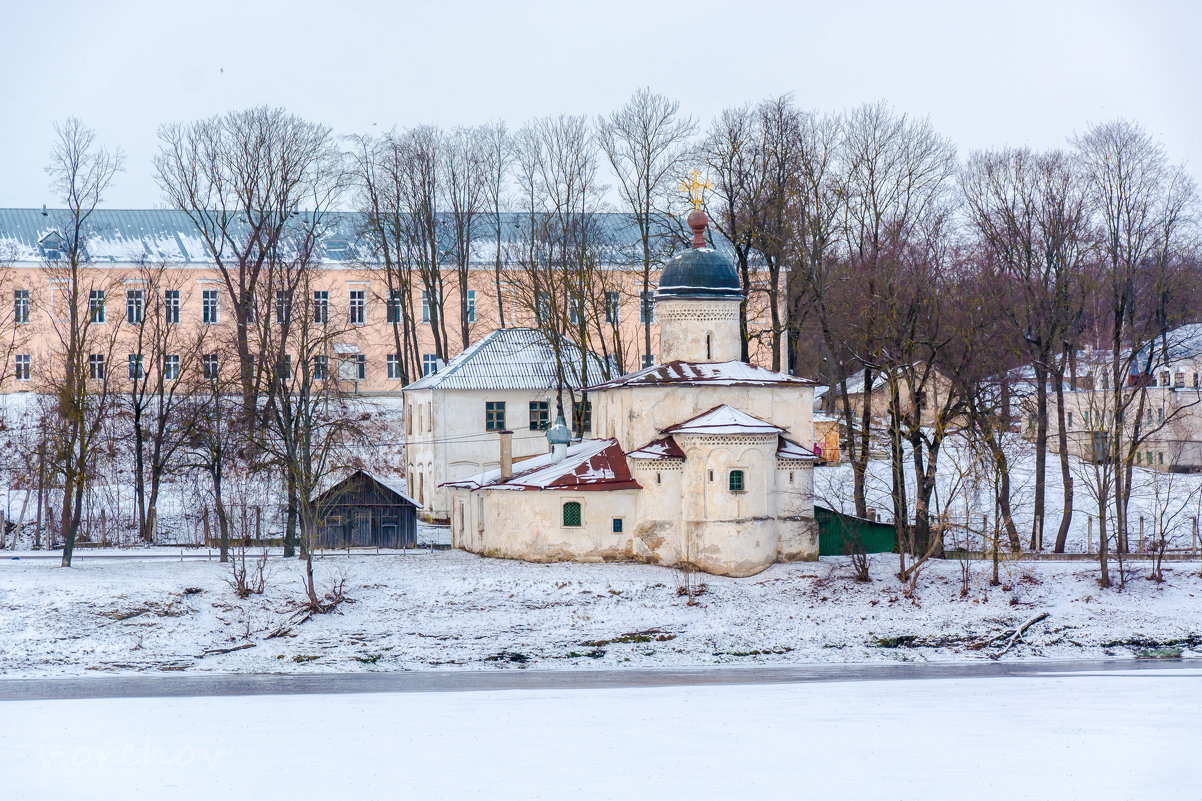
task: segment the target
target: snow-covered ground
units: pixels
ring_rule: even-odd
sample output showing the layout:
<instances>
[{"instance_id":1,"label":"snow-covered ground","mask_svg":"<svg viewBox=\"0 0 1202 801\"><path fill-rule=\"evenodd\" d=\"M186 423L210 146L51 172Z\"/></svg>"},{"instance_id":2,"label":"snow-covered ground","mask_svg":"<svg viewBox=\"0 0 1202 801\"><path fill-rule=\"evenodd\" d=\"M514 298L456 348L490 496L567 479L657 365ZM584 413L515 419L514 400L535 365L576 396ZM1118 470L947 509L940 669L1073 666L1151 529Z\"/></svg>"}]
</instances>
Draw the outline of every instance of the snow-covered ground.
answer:
<instances>
[{"instance_id":1,"label":"snow-covered ground","mask_svg":"<svg viewBox=\"0 0 1202 801\"><path fill-rule=\"evenodd\" d=\"M488 799L784 799L1053 799L1202 798L1202 775L1197 768L1198 731L1202 725L1202 676L1181 670L1013 678L632 689L0 702L0 786L6 799L36 799L389 798Z\"/></svg>"},{"instance_id":2,"label":"snow-covered ground","mask_svg":"<svg viewBox=\"0 0 1202 801\"><path fill-rule=\"evenodd\" d=\"M1003 562L1000 587L988 587L988 565L971 562L969 597L959 596L961 563L951 560L929 563L913 599L904 598L892 554L873 557L871 584L855 583L846 558L775 566L753 578L709 577L695 607L679 594L681 575L669 569L637 564L538 564L483 558L457 550L405 554L332 556L318 562L319 582L325 586L342 577L352 602L302 623L293 622L295 604L302 594L300 561L273 559L266 594L240 600L227 585L228 569L215 561L82 557L68 570L52 559L0 559L0 675L85 675L93 671L298 672L430 669L738 665L983 659L998 649L969 647L1044 612L1049 612L1005 658L1195 655L1202 652L1202 580L1197 561L1170 563L1165 583L1147 581L1148 563L1130 565L1125 589L1099 590L1095 562ZM222 655L202 653L250 645Z\"/></svg>"},{"instance_id":3,"label":"snow-covered ground","mask_svg":"<svg viewBox=\"0 0 1202 801\"><path fill-rule=\"evenodd\" d=\"M960 529L948 535L947 548L962 546L966 540L973 549L981 548L982 517L988 518L990 530L995 525L992 480L979 456L965 446L962 438L956 435L948 440L940 454L932 513L946 515L951 526ZM1194 548L1194 521L1202 517L1202 474L1170 474L1138 467L1134 468L1129 514L1133 550L1137 547L1139 520L1143 518L1148 541L1155 531L1162 531L1172 547ZM1065 545L1068 553L1097 553L1099 542L1097 476L1093 465L1070 456L1070 474L1074 483L1073 515ZM1025 549L1028 545L1034 518L1035 450L1033 444L1013 434L1005 440L1010 466L1012 516ZM853 474L848 461L815 469L815 501L837 511L854 513ZM1059 455L1053 451L1046 456L1044 550L1051 551L1062 516L1063 485ZM891 470L887 457L871 459L865 483L866 502L886 521L891 521ZM906 476L911 506L914 495L913 470L907 449ZM966 534L963 530L966 518L973 532Z\"/></svg>"}]
</instances>

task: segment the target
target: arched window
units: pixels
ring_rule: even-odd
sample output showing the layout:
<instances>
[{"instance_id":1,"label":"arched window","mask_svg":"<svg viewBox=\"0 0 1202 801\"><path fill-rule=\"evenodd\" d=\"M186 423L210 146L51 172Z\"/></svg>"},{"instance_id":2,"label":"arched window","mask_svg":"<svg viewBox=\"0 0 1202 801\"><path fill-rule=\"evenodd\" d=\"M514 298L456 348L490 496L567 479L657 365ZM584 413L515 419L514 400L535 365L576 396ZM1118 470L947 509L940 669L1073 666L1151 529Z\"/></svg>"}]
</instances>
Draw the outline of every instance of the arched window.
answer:
<instances>
[{"instance_id":1,"label":"arched window","mask_svg":"<svg viewBox=\"0 0 1202 801\"><path fill-rule=\"evenodd\" d=\"M731 492L741 492L745 491L744 471L740 470L731 470L729 474L729 488Z\"/></svg>"},{"instance_id":2,"label":"arched window","mask_svg":"<svg viewBox=\"0 0 1202 801\"><path fill-rule=\"evenodd\" d=\"M581 527L581 503L569 501L563 504L562 516L563 518L563 526L568 527Z\"/></svg>"}]
</instances>

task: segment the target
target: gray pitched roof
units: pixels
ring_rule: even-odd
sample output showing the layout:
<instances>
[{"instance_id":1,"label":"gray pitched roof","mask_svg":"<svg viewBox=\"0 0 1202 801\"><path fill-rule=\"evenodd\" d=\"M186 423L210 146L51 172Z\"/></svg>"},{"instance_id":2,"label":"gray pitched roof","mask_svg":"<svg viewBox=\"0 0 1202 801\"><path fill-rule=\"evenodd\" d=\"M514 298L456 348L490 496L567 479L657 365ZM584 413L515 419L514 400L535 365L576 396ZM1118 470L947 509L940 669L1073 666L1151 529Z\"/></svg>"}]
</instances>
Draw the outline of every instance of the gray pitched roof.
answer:
<instances>
[{"instance_id":1,"label":"gray pitched roof","mask_svg":"<svg viewBox=\"0 0 1202 801\"><path fill-rule=\"evenodd\" d=\"M492 332L449 361L445 367L406 386L405 390L432 389L500 389L543 390L555 388L558 381L554 350L544 332L530 328L505 328ZM566 363L569 387L581 387L581 349L574 343L565 340L560 350ZM590 382L605 376L604 361L594 354L589 354L586 379Z\"/></svg>"},{"instance_id":2,"label":"gray pitched roof","mask_svg":"<svg viewBox=\"0 0 1202 801\"><path fill-rule=\"evenodd\" d=\"M144 258L179 263L211 264L212 258L189 215L175 209L98 209L89 217L86 249L95 262L131 262ZM19 261L40 261L45 254L44 237L54 231L66 232L68 216L62 209L0 208L0 252L13 245ZM322 260L333 263L375 263L380 261L369 238L364 235L365 216L356 212L329 212L323 219ZM610 264L641 264L642 254L638 230L630 214L602 212L598 229ZM492 214L478 217L479 235L470 258L471 262L490 266L495 260L496 246ZM526 215L507 212L501 214L503 246L520 242L530 223ZM671 220L658 221L657 241L666 248L679 250L686 242ZM450 220L445 214L440 227L449 254ZM714 231L718 247L728 249L727 243Z\"/></svg>"}]
</instances>

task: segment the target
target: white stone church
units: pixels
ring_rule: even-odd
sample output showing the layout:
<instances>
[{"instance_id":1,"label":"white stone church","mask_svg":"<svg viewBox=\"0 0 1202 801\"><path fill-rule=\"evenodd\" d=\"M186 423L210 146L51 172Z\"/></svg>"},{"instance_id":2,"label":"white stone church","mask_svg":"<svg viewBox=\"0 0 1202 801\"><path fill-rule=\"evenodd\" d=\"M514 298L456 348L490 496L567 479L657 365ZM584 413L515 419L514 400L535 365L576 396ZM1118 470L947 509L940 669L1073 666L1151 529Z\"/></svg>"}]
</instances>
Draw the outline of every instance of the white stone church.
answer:
<instances>
[{"instance_id":1,"label":"white stone church","mask_svg":"<svg viewBox=\"0 0 1202 801\"><path fill-rule=\"evenodd\" d=\"M813 516L813 382L740 362L738 310L742 292L736 270L720 253L704 246L705 214L695 210L687 220L694 233L693 247L671 259L662 272L656 300L661 329L661 364L586 388L592 407L592 437L573 445L561 418L545 432L549 452L514 463L510 432L497 434L498 468L441 483L447 489L453 546L486 555L536 561L639 560L668 566L687 564L711 573L738 576L754 575L776 562L811 559L818 557L818 535Z\"/></svg>"}]
</instances>

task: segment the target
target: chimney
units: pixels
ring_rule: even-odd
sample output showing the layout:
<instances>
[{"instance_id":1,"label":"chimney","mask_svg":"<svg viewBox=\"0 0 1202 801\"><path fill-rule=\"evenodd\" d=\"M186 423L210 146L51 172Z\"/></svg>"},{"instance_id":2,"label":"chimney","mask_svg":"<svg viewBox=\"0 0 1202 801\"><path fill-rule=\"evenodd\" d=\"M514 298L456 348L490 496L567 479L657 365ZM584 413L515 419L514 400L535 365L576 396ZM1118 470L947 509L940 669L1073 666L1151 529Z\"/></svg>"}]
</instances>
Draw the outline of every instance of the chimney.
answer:
<instances>
[{"instance_id":1,"label":"chimney","mask_svg":"<svg viewBox=\"0 0 1202 801\"><path fill-rule=\"evenodd\" d=\"M502 481L507 481L513 477L512 442L512 438L513 432L509 430L504 430L500 432L500 476Z\"/></svg>"}]
</instances>

